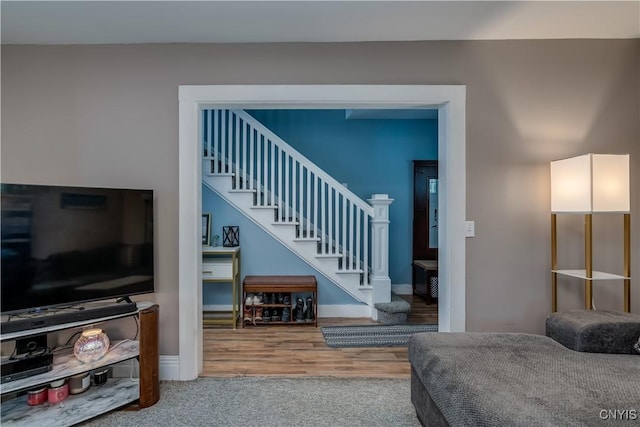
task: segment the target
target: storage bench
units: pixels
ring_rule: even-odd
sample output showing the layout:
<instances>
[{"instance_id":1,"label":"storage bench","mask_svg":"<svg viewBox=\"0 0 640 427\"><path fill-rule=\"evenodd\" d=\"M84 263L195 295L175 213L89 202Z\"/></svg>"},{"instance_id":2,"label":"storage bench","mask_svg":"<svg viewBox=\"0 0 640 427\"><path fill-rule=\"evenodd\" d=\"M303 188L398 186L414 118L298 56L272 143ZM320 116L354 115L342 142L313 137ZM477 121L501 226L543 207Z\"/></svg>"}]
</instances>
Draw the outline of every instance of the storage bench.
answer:
<instances>
[{"instance_id":1,"label":"storage bench","mask_svg":"<svg viewBox=\"0 0 640 427\"><path fill-rule=\"evenodd\" d=\"M242 302L243 328L246 324L259 325L312 325L317 326L317 282L314 275L276 275L274 276L246 276L243 281L242 296ZM296 304L296 297L302 298L306 310L312 310L313 317L312 321L307 317L304 321L296 320L295 316ZM247 297L259 294L270 296L275 295L277 299L262 300L258 303L247 304ZM280 320L268 320L264 313L276 311ZM288 309L288 319L284 316ZM281 301L277 296L284 296ZM250 322L245 321L250 316ZM258 315L261 311L262 315Z\"/></svg>"}]
</instances>

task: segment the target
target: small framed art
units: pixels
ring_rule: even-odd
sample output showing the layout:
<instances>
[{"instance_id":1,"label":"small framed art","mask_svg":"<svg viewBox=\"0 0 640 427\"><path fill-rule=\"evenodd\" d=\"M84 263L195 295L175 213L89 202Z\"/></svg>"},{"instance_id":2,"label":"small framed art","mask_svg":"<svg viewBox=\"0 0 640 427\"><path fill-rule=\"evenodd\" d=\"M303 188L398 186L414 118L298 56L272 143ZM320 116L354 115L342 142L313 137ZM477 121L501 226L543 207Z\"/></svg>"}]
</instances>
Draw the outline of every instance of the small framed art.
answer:
<instances>
[{"instance_id":1,"label":"small framed art","mask_svg":"<svg viewBox=\"0 0 640 427\"><path fill-rule=\"evenodd\" d=\"M202 216L202 245L205 246L210 246L211 224L211 214L209 213L203 213Z\"/></svg>"}]
</instances>

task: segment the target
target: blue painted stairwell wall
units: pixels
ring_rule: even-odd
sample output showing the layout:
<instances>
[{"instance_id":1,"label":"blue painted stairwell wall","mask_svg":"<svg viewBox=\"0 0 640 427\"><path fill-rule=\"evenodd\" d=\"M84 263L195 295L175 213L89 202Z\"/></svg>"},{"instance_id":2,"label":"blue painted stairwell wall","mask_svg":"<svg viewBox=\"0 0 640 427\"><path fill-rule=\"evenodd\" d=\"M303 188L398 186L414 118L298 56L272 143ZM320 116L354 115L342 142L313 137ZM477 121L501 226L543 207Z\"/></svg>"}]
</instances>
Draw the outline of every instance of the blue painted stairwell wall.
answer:
<instances>
[{"instance_id":1,"label":"blue painted stairwell wall","mask_svg":"<svg viewBox=\"0 0 640 427\"><path fill-rule=\"evenodd\" d=\"M247 112L341 183L346 183L351 191L366 201L373 193L385 193L395 200L390 207L390 276L392 284L411 284L412 219L413 201L413 171L412 160L437 160L437 119L345 119L345 110L247 110ZM319 305L357 303L353 298L331 283L210 190L203 186L202 195L203 212L212 213L212 234L222 235L222 225L236 225L240 226L240 242L242 250L242 275L299 274L314 274L319 280ZM231 304L230 286L212 283L203 285L203 305Z\"/></svg>"}]
</instances>

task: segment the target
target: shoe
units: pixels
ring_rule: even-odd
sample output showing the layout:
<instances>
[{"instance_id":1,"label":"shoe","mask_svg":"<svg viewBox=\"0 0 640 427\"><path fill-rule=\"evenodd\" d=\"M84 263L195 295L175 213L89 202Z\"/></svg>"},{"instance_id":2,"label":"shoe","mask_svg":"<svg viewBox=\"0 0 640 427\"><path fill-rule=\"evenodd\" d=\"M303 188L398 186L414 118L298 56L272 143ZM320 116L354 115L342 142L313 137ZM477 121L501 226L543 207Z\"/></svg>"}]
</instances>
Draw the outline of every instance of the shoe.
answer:
<instances>
[{"instance_id":1,"label":"shoe","mask_svg":"<svg viewBox=\"0 0 640 427\"><path fill-rule=\"evenodd\" d=\"M248 307L246 305L243 311L243 321L246 322L252 322L253 320L253 311L252 307Z\"/></svg>"},{"instance_id":2,"label":"shoe","mask_svg":"<svg viewBox=\"0 0 640 427\"><path fill-rule=\"evenodd\" d=\"M285 294L283 297L283 304L286 305L290 305L291 303L290 295L289 294Z\"/></svg>"},{"instance_id":3,"label":"shoe","mask_svg":"<svg viewBox=\"0 0 640 427\"><path fill-rule=\"evenodd\" d=\"M279 312L280 311L276 308L273 308L271 314L271 320L274 322L279 322L281 318Z\"/></svg>"},{"instance_id":4,"label":"shoe","mask_svg":"<svg viewBox=\"0 0 640 427\"><path fill-rule=\"evenodd\" d=\"M254 304L254 299L253 295L248 295L246 298L245 302L245 306L250 306Z\"/></svg>"},{"instance_id":5,"label":"shoe","mask_svg":"<svg viewBox=\"0 0 640 427\"><path fill-rule=\"evenodd\" d=\"M282 293L278 293L277 296L277 304L284 304L284 297Z\"/></svg>"},{"instance_id":6,"label":"shoe","mask_svg":"<svg viewBox=\"0 0 640 427\"><path fill-rule=\"evenodd\" d=\"M306 300L306 306L303 317L305 322L313 322L314 320L314 314L313 301L312 297L308 296Z\"/></svg>"},{"instance_id":7,"label":"shoe","mask_svg":"<svg viewBox=\"0 0 640 427\"><path fill-rule=\"evenodd\" d=\"M265 293L263 296L263 303L266 304L272 304L271 297L270 299L270 294Z\"/></svg>"},{"instance_id":8,"label":"shoe","mask_svg":"<svg viewBox=\"0 0 640 427\"><path fill-rule=\"evenodd\" d=\"M271 322L272 318L271 316L271 312L269 308L264 308L263 315L263 322L268 323L266 322Z\"/></svg>"},{"instance_id":9,"label":"shoe","mask_svg":"<svg viewBox=\"0 0 640 427\"><path fill-rule=\"evenodd\" d=\"M282 312L282 314L281 318L282 322L290 322L291 318L291 312L289 307L285 307Z\"/></svg>"},{"instance_id":10,"label":"shoe","mask_svg":"<svg viewBox=\"0 0 640 427\"><path fill-rule=\"evenodd\" d=\"M259 294L255 294L252 299L252 304L255 305L259 305L263 304L261 295Z\"/></svg>"},{"instance_id":11,"label":"shoe","mask_svg":"<svg viewBox=\"0 0 640 427\"><path fill-rule=\"evenodd\" d=\"M263 308L261 307L256 307L255 310L255 314L253 320L254 326L256 321L262 321L263 319Z\"/></svg>"},{"instance_id":12,"label":"shoe","mask_svg":"<svg viewBox=\"0 0 640 427\"><path fill-rule=\"evenodd\" d=\"M304 322L304 302L302 298L297 298L296 301L296 306L294 310L296 322L300 322L298 323Z\"/></svg>"}]
</instances>

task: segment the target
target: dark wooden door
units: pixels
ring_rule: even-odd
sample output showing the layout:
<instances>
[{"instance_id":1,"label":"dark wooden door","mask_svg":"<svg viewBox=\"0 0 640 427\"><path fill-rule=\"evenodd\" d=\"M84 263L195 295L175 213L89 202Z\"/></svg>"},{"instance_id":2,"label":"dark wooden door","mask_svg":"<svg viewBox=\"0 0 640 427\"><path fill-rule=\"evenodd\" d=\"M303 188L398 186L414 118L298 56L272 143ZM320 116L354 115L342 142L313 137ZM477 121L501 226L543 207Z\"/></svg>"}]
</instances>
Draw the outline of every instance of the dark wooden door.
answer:
<instances>
[{"instance_id":1,"label":"dark wooden door","mask_svg":"<svg viewBox=\"0 0 640 427\"><path fill-rule=\"evenodd\" d=\"M437 190L438 168L437 161L414 161L414 192L413 215L413 260L437 260L438 251L437 244Z\"/></svg>"},{"instance_id":2,"label":"dark wooden door","mask_svg":"<svg viewBox=\"0 0 640 427\"><path fill-rule=\"evenodd\" d=\"M413 213L413 247L412 280L413 294L423 297L429 305L433 299L437 299L437 270L438 248L438 161L421 161L415 160L414 165L414 190ZM429 264L429 268L424 267ZM426 263L423 261L431 261Z\"/></svg>"}]
</instances>

